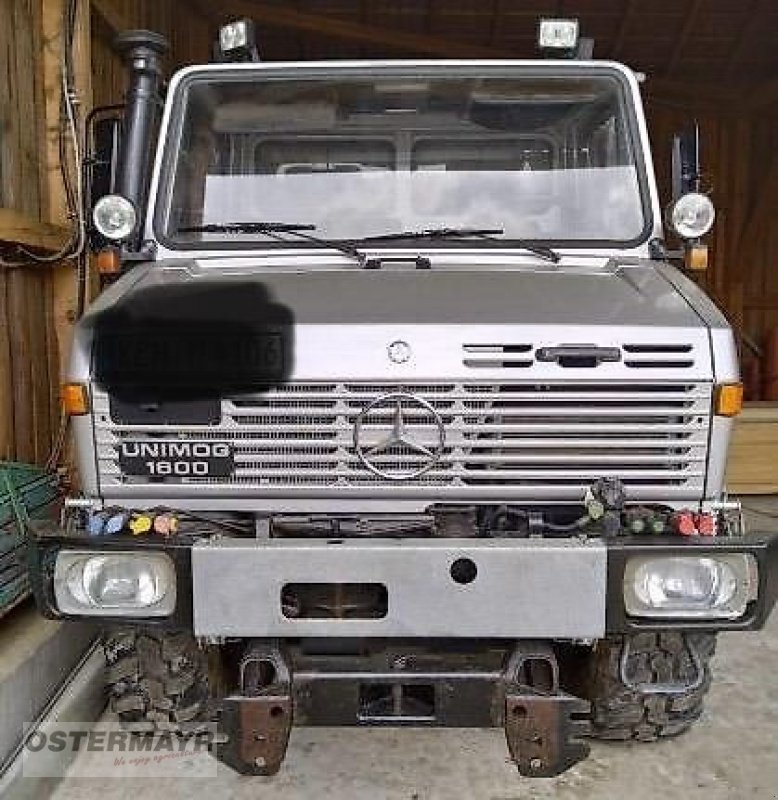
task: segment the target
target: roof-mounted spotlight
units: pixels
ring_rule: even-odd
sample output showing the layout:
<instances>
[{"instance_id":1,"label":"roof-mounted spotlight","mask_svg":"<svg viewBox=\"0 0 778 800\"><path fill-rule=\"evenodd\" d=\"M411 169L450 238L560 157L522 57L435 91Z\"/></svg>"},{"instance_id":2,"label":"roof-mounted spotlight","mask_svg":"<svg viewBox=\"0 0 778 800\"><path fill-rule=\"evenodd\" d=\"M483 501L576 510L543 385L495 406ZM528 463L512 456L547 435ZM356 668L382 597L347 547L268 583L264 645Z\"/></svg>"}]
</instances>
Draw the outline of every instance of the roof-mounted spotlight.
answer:
<instances>
[{"instance_id":1,"label":"roof-mounted spotlight","mask_svg":"<svg viewBox=\"0 0 778 800\"><path fill-rule=\"evenodd\" d=\"M579 21L575 19L559 19L545 18L540 20L538 30L538 46L545 56L554 58L572 58L583 59L592 58L593 40L579 37Z\"/></svg>"},{"instance_id":2,"label":"roof-mounted spotlight","mask_svg":"<svg viewBox=\"0 0 778 800\"><path fill-rule=\"evenodd\" d=\"M246 62L259 61L255 22L250 19L240 19L220 27L218 40L215 45L215 59L220 62Z\"/></svg>"}]
</instances>

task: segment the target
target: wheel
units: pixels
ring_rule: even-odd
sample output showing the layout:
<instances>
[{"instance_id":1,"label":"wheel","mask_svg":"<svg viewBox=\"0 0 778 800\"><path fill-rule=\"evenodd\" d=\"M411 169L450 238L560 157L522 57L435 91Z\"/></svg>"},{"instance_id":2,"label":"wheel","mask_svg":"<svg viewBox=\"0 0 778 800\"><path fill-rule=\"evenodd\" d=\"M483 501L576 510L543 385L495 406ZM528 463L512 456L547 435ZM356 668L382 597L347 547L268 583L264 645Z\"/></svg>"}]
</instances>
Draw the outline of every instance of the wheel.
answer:
<instances>
[{"instance_id":1,"label":"wheel","mask_svg":"<svg viewBox=\"0 0 778 800\"><path fill-rule=\"evenodd\" d=\"M111 631L104 637L103 644L107 665L106 673L110 706L125 728L140 732L151 732L157 730L188 732L195 730L207 719L208 694L208 671L206 654L200 649L192 636L185 632L127 629Z\"/></svg>"},{"instance_id":2,"label":"wheel","mask_svg":"<svg viewBox=\"0 0 778 800\"><path fill-rule=\"evenodd\" d=\"M702 713L703 701L711 682L709 663L715 649L716 636L712 633L683 634L679 632L663 632L614 637L597 642L590 657L589 674L583 691L592 704L592 737L598 739L651 741L680 734L689 729ZM627 679L634 684L667 684L690 687L681 692L646 694L628 686L622 680L621 659L625 644L629 647L626 668ZM692 657L690 647L698 655L702 676Z\"/></svg>"}]
</instances>

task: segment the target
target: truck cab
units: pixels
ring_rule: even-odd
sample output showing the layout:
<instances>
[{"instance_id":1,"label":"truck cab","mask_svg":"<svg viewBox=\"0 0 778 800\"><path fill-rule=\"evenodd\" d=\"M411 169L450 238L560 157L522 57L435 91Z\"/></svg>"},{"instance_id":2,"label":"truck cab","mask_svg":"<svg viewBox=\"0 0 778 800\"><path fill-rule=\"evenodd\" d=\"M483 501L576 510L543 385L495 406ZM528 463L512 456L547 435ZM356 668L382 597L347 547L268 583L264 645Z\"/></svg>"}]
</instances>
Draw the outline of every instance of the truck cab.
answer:
<instances>
[{"instance_id":1,"label":"truck cab","mask_svg":"<svg viewBox=\"0 0 778 800\"><path fill-rule=\"evenodd\" d=\"M291 724L504 726L510 753L523 775L554 776L586 756L588 738L653 739L686 730L699 715L717 630L760 628L774 603L775 539L746 532L723 484L727 442L740 399L736 342L725 317L693 281L671 262L637 76L622 64L566 57L516 61L226 62L184 68L170 81L156 137L138 87L156 74L159 45L147 42L125 113L118 188L94 205L96 233L119 248L123 267L79 321L68 382L82 493L70 500L63 526L35 541L38 604L51 617L105 621L111 703L119 717L136 728L219 726L218 757L249 775L278 771ZM711 201L699 190L675 196L668 214L675 232L696 248L714 220ZM143 167L155 139L156 158Z\"/></svg>"}]
</instances>

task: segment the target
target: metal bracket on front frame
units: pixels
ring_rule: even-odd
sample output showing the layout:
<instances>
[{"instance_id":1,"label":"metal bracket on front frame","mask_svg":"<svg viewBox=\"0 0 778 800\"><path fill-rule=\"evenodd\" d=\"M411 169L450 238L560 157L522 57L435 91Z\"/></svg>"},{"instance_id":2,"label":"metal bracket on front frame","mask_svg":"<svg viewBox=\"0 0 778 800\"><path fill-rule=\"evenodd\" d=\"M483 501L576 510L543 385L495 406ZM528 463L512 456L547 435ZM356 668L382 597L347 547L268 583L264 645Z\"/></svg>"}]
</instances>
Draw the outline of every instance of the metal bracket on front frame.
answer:
<instances>
[{"instance_id":1,"label":"metal bracket on front frame","mask_svg":"<svg viewBox=\"0 0 778 800\"><path fill-rule=\"evenodd\" d=\"M240 693L223 699L219 732L227 734L227 741L217 746L218 757L241 774L267 776L277 774L285 757L293 716L293 705L291 693L291 673L287 660L276 642L255 641L249 645L239 665Z\"/></svg>"},{"instance_id":2,"label":"metal bracket on front frame","mask_svg":"<svg viewBox=\"0 0 778 800\"><path fill-rule=\"evenodd\" d=\"M558 665L550 646L543 642L521 642L511 656L506 673L507 686L505 702L505 734L511 756L521 775L533 777L554 777L588 756L590 747L581 739L588 732L590 704L586 701L560 691Z\"/></svg>"}]
</instances>

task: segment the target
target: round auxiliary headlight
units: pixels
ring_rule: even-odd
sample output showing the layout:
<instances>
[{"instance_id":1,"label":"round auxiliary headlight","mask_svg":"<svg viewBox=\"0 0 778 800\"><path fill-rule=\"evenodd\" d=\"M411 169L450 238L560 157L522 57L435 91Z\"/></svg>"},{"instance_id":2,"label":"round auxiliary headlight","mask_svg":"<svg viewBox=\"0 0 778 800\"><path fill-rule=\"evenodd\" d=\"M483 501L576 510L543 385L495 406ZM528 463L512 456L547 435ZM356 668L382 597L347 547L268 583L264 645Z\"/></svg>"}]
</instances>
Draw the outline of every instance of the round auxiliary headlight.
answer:
<instances>
[{"instance_id":1,"label":"round auxiliary headlight","mask_svg":"<svg viewBox=\"0 0 778 800\"><path fill-rule=\"evenodd\" d=\"M106 195L96 202L93 211L93 220L95 227L99 233L108 239L115 241L127 239L135 230L137 222L137 215L134 205L127 199L120 195Z\"/></svg>"},{"instance_id":2,"label":"round auxiliary headlight","mask_svg":"<svg viewBox=\"0 0 778 800\"><path fill-rule=\"evenodd\" d=\"M715 209L709 197L700 193L690 193L680 197L673 206L671 212L671 224L676 233L684 239L694 239L705 235L711 228L715 219Z\"/></svg>"}]
</instances>

